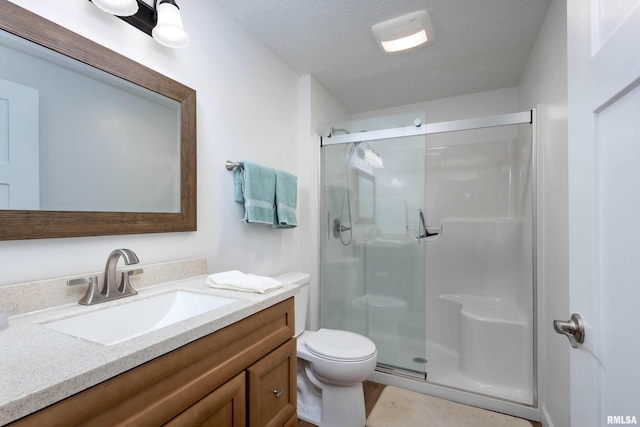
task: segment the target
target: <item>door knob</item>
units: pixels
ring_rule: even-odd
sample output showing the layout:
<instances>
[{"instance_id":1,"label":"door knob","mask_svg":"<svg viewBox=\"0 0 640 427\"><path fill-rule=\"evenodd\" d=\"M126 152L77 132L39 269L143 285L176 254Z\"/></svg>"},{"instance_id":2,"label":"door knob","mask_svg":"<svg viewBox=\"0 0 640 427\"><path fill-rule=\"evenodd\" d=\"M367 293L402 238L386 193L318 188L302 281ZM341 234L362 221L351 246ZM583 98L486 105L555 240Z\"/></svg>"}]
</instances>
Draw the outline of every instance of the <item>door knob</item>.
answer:
<instances>
[{"instance_id":1,"label":"door knob","mask_svg":"<svg viewBox=\"0 0 640 427\"><path fill-rule=\"evenodd\" d=\"M553 320L554 329L557 333L565 335L569 339L570 343L573 348L578 348L579 344L584 342L585 334L584 323L580 315L576 313L573 313L568 321Z\"/></svg>"}]
</instances>

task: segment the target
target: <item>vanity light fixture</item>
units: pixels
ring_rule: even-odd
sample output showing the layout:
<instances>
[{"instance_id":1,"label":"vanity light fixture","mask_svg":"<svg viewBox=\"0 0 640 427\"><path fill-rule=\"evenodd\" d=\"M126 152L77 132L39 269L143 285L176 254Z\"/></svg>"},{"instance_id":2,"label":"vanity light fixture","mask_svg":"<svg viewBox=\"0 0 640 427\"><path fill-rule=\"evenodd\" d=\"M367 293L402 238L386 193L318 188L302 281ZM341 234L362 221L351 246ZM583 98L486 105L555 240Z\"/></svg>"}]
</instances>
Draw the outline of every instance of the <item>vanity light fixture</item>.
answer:
<instances>
[{"instance_id":1,"label":"vanity light fixture","mask_svg":"<svg viewBox=\"0 0 640 427\"><path fill-rule=\"evenodd\" d=\"M136 0L92 0L93 4L104 11L114 15L121 16L129 16L133 15L137 13L139 9L138 4Z\"/></svg>"},{"instance_id":2,"label":"vanity light fixture","mask_svg":"<svg viewBox=\"0 0 640 427\"><path fill-rule=\"evenodd\" d=\"M371 30L381 49L386 53L394 53L403 51L414 48L418 46L430 44L433 40L434 36L430 18L427 10L423 10L405 15L374 25Z\"/></svg>"},{"instance_id":3,"label":"vanity light fixture","mask_svg":"<svg viewBox=\"0 0 640 427\"><path fill-rule=\"evenodd\" d=\"M165 46L173 48L182 48L187 46L190 40L189 35L184 31L180 10L175 0L90 0L101 9L113 14L138 29L151 36L159 43ZM131 3L132 1L135 5L135 11L129 15L113 12L115 4ZM104 7L105 3L109 6Z\"/></svg>"}]
</instances>

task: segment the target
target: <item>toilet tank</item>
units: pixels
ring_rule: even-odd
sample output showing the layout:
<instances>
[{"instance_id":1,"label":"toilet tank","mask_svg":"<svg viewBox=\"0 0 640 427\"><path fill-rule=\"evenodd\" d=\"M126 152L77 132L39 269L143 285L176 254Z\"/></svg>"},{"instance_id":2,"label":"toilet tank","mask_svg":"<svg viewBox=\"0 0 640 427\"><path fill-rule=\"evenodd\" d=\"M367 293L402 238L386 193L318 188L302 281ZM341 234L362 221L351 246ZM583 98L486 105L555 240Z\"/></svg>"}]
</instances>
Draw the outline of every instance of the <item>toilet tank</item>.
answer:
<instances>
[{"instance_id":1,"label":"toilet tank","mask_svg":"<svg viewBox=\"0 0 640 427\"><path fill-rule=\"evenodd\" d=\"M300 292L294 296L295 328L295 336L298 336L304 332L306 325L307 314L309 303L309 292L310 274L298 272L290 272L275 277L273 278L284 284L295 284L300 286Z\"/></svg>"}]
</instances>

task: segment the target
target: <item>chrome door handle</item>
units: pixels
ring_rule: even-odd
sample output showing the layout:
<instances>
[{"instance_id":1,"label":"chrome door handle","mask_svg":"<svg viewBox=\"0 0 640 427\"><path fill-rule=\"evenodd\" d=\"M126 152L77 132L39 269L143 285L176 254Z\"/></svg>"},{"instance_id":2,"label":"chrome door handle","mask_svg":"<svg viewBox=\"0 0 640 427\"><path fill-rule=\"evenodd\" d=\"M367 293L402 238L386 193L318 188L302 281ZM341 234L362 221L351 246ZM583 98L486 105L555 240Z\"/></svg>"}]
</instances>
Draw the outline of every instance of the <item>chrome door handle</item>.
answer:
<instances>
[{"instance_id":1,"label":"chrome door handle","mask_svg":"<svg viewBox=\"0 0 640 427\"><path fill-rule=\"evenodd\" d=\"M579 344L584 343L585 334L584 323L580 315L576 313L573 313L568 321L553 320L553 325L554 329L557 333L565 335L569 339L570 343L573 348L578 348Z\"/></svg>"}]
</instances>

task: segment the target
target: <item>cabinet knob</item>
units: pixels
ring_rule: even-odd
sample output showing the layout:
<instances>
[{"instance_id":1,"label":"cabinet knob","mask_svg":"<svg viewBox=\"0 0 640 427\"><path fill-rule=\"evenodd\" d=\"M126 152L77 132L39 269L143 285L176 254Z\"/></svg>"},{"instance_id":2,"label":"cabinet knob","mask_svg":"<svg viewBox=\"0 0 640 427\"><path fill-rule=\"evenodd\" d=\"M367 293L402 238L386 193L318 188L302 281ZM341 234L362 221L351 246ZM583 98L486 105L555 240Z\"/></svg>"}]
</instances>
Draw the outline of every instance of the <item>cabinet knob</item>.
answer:
<instances>
[{"instance_id":1,"label":"cabinet knob","mask_svg":"<svg viewBox=\"0 0 640 427\"><path fill-rule=\"evenodd\" d=\"M284 393L284 389L280 389L282 390L273 390L273 392L276 396L277 398L279 397Z\"/></svg>"}]
</instances>

